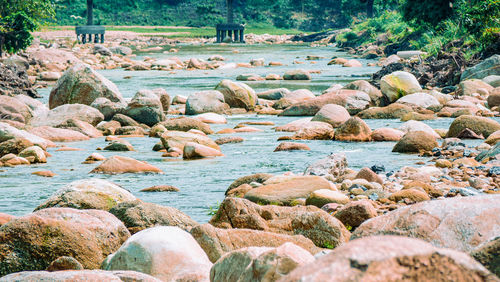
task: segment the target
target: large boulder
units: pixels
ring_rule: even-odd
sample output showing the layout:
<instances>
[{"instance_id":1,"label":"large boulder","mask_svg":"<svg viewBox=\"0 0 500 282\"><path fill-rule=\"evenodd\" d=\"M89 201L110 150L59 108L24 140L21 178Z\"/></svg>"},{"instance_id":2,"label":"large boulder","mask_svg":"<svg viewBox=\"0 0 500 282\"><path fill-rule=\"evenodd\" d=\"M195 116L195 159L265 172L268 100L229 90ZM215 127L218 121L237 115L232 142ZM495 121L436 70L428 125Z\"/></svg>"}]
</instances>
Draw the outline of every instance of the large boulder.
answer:
<instances>
[{"instance_id":1,"label":"large boulder","mask_svg":"<svg viewBox=\"0 0 500 282\"><path fill-rule=\"evenodd\" d=\"M0 122L0 142L3 142L12 139L16 138L20 138L25 139L32 143L32 144L40 146L41 148L54 147L55 145L53 142L30 133L24 130L20 130L4 122Z\"/></svg>"},{"instance_id":2,"label":"large boulder","mask_svg":"<svg viewBox=\"0 0 500 282\"><path fill-rule=\"evenodd\" d=\"M183 153L183 159L192 159L209 158L213 157L224 156L219 150L200 144L193 142L188 142L184 144Z\"/></svg>"},{"instance_id":3,"label":"large boulder","mask_svg":"<svg viewBox=\"0 0 500 282\"><path fill-rule=\"evenodd\" d=\"M49 107L52 109L65 104L78 104L91 105L94 100L100 97L104 97L113 102L119 102L123 103L123 98L116 85L92 69L89 65L83 64L77 64L66 71L51 91L49 99Z\"/></svg>"},{"instance_id":4,"label":"large boulder","mask_svg":"<svg viewBox=\"0 0 500 282\"><path fill-rule=\"evenodd\" d=\"M224 95L220 92L215 90L208 90L194 93L188 96L186 103L186 107L185 112L186 115L193 115L211 112L215 113L224 114L229 111L229 105L225 103Z\"/></svg>"},{"instance_id":5,"label":"large boulder","mask_svg":"<svg viewBox=\"0 0 500 282\"><path fill-rule=\"evenodd\" d=\"M290 70L284 73L283 78L285 80L311 80L311 75L309 71L301 70L302 69L299 69L295 70Z\"/></svg>"},{"instance_id":6,"label":"large boulder","mask_svg":"<svg viewBox=\"0 0 500 282\"><path fill-rule=\"evenodd\" d=\"M189 233L177 227L167 226L160 226L144 230L135 234L124 243L117 252L109 256L102 265L102 269L109 270L130 270L145 273L164 281L208 281L210 270L212 264L203 250Z\"/></svg>"},{"instance_id":7,"label":"large boulder","mask_svg":"<svg viewBox=\"0 0 500 282\"><path fill-rule=\"evenodd\" d=\"M15 281L54 281L62 282L65 281L105 281L120 282L125 281L148 282L161 282L161 280L149 275L143 273L132 271L114 271L92 270L74 270L72 271L56 271L52 272L48 271L25 271L11 274L0 278L0 282Z\"/></svg>"},{"instance_id":8,"label":"large boulder","mask_svg":"<svg viewBox=\"0 0 500 282\"><path fill-rule=\"evenodd\" d=\"M439 139L441 137L433 128L426 124L420 121L410 120L401 125L398 129L405 133L406 133L418 131L423 131Z\"/></svg>"},{"instance_id":9,"label":"large boulder","mask_svg":"<svg viewBox=\"0 0 500 282\"><path fill-rule=\"evenodd\" d=\"M316 121L311 121L298 130L290 139L297 140L333 140L335 132L333 127L329 123Z\"/></svg>"},{"instance_id":10,"label":"large boulder","mask_svg":"<svg viewBox=\"0 0 500 282\"><path fill-rule=\"evenodd\" d=\"M206 134L212 134L213 132L210 126L203 122L198 119L190 117L180 117L176 118L171 118L161 123L167 130L176 131L182 131L186 132L192 129L200 130Z\"/></svg>"},{"instance_id":11,"label":"large boulder","mask_svg":"<svg viewBox=\"0 0 500 282\"><path fill-rule=\"evenodd\" d=\"M463 130L468 128L478 135L482 135L487 138L496 131L500 130L500 123L492 119L484 117L472 116L468 115L464 115L455 119L450 126L449 131L448 129L447 137L457 137Z\"/></svg>"},{"instance_id":12,"label":"large boulder","mask_svg":"<svg viewBox=\"0 0 500 282\"><path fill-rule=\"evenodd\" d=\"M58 128L63 128L68 129L79 132L91 138L96 138L101 137L103 136L102 132L101 132L93 126L87 122L76 119L69 119L56 127Z\"/></svg>"},{"instance_id":13,"label":"large boulder","mask_svg":"<svg viewBox=\"0 0 500 282\"><path fill-rule=\"evenodd\" d=\"M253 182L260 183L262 183L274 176L272 174L264 173L258 173L256 174L248 175L240 177L234 181L230 185L227 189L224 195L228 195L229 192L234 189L244 184L249 184Z\"/></svg>"},{"instance_id":14,"label":"large boulder","mask_svg":"<svg viewBox=\"0 0 500 282\"><path fill-rule=\"evenodd\" d=\"M423 151L430 151L438 146L435 136L432 135L424 131L411 131L413 132L406 133L398 142L393 148L392 152L407 153L419 153Z\"/></svg>"},{"instance_id":15,"label":"large boulder","mask_svg":"<svg viewBox=\"0 0 500 282\"><path fill-rule=\"evenodd\" d=\"M367 221L357 228L353 235L354 239L367 236L387 234L418 238L427 241L437 247L448 248L466 252L470 252L483 243L494 238L500 234L500 207L498 203L500 195L484 195L459 198L450 198L443 200L428 201L415 204L407 207L403 207Z\"/></svg>"},{"instance_id":16,"label":"large boulder","mask_svg":"<svg viewBox=\"0 0 500 282\"><path fill-rule=\"evenodd\" d=\"M340 141L348 141L363 142L370 141L372 132L370 128L363 120L358 117L352 117L340 126L335 132L335 140Z\"/></svg>"},{"instance_id":17,"label":"large boulder","mask_svg":"<svg viewBox=\"0 0 500 282\"><path fill-rule=\"evenodd\" d=\"M458 251L437 248L423 241L415 239L395 236L373 236L352 241L345 245L337 248L330 253L309 264L297 268L288 275L283 277L278 281L313 281L318 282L341 281L434 281L497 281L495 277L480 264L466 254Z\"/></svg>"},{"instance_id":18,"label":"large boulder","mask_svg":"<svg viewBox=\"0 0 500 282\"><path fill-rule=\"evenodd\" d=\"M13 154L17 155L22 151L27 148L33 146L33 143L27 139L23 138L14 138L10 139L0 143L0 156L3 156L9 154Z\"/></svg>"},{"instance_id":19,"label":"large boulder","mask_svg":"<svg viewBox=\"0 0 500 282\"><path fill-rule=\"evenodd\" d=\"M500 236L489 241L484 243L474 250L471 254L475 259L495 274L500 277Z\"/></svg>"},{"instance_id":20,"label":"large boulder","mask_svg":"<svg viewBox=\"0 0 500 282\"><path fill-rule=\"evenodd\" d=\"M398 141L403 137L405 133L403 131L391 128L378 128L373 131L371 137L372 141Z\"/></svg>"},{"instance_id":21,"label":"large boulder","mask_svg":"<svg viewBox=\"0 0 500 282\"><path fill-rule=\"evenodd\" d=\"M33 134L42 138L55 142L73 142L89 140L89 137L77 131L61 128L56 128L48 126L42 126L38 127L35 127L29 130L29 133Z\"/></svg>"},{"instance_id":22,"label":"large boulder","mask_svg":"<svg viewBox=\"0 0 500 282\"><path fill-rule=\"evenodd\" d=\"M358 114L358 117L365 119L401 119L405 115L413 111L411 107L409 106L397 103L394 103L390 105L385 107L372 107L368 109L364 110Z\"/></svg>"},{"instance_id":23,"label":"large boulder","mask_svg":"<svg viewBox=\"0 0 500 282\"><path fill-rule=\"evenodd\" d=\"M498 106L500 106L500 87L498 87L490 91L490 94L487 99L488 105L491 108Z\"/></svg>"},{"instance_id":24,"label":"large boulder","mask_svg":"<svg viewBox=\"0 0 500 282\"><path fill-rule=\"evenodd\" d=\"M47 200L36 208L34 211L52 207L65 207L79 209L96 209L108 211L119 203L127 201L132 201L136 199L130 192L115 184L106 180L94 178L74 181L70 183L58 190Z\"/></svg>"},{"instance_id":25,"label":"large boulder","mask_svg":"<svg viewBox=\"0 0 500 282\"><path fill-rule=\"evenodd\" d=\"M91 171L90 173L114 174L133 173L162 173L162 170L146 162L139 161L132 158L121 156L112 156Z\"/></svg>"},{"instance_id":26,"label":"large boulder","mask_svg":"<svg viewBox=\"0 0 500 282\"><path fill-rule=\"evenodd\" d=\"M30 123L33 126L50 126L54 127L59 125L70 119L75 119L83 121L95 126L104 120L104 115L96 109L92 107L86 105L80 104L65 104L52 109L44 114L35 116Z\"/></svg>"},{"instance_id":27,"label":"large boulder","mask_svg":"<svg viewBox=\"0 0 500 282\"><path fill-rule=\"evenodd\" d=\"M210 259L214 263L227 253L233 251L243 248L250 247L278 247L287 242L293 243L303 248L312 254L318 253L321 249L317 247L308 239L300 235L289 235L257 230L243 229L225 229L217 228L209 224L203 224L195 227L191 230L191 234L207 254Z\"/></svg>"},{"instance_id":28,"label":"large boulder","mask_svg":"<svg viewBox=\"0 0 500 282\"><path fill-rule=\"evenodd\" d=\"M45 270L51 262L62 256L72 256L87 269L98 269L106 256L117 250L130 234L121 221L107 212L99 210L79 210L67 208L49 208L11 220L0 228L0 272L0 276L19 271L36 270Z\"/></svg>"},{"instance_id":29,"label":"large boulder","mask_svg":"<svg viewBox=\"0 0 500 282\"><path fill-rule=\"evenodd\" d=\"M458 95L463 96L471 96L474 94L479 94L482 96L488 96L490 91L491 91L495 88L479 79L470 79L472 80L467 80L460 82L457 92Z\"/></svg>"},{"instance_id":30,"label":"large boulder","mask_svg":"<svg viewBox=\"0 0 500 282\"><path fill-rule=\"evenodd\" d=\"M28 123L31 119L33 117L33 113L31 109L25 104L21 101L13 97L8 96L4 95L0 95L0 115L1 119L16 121L22 123Z\"/></svg>"},{"instance_id":31,"label":"large boulder","mask_svg":"<svg viewBox=\"0 0 500 282\"><path fill-rule=\"evenodd\" d=\"M344 107L334 104L327 104L320 109L313 118L312 121L316 121L325 122L331 124L334 128L338 127L347 121L350 117L349 113Z\"/></svg>"},{"instance_id":32,"label":"large boulder","mask_svg":"<svg viewBox=\"0 0 500 282\"><path fill-rule=\"evenodd\" d=\"M191 142L197 143L220 151L220 147L211 139L209 137L198 134L180 131L168 131L161 135L160 139L165 149L176 148L183 150L186 143Z\"/></svg>"},{"instance_id":33,"label":"large boulder","mask_svg":"<svg viewBox=\"0 0 500 282\"><path fill-rule=\"evenodd\" d=\"M276 177L267 180L264 185L251 190L245 195L245 199L261 204L274 204L291 206L296 201L300 199L306 199L313 191L321 189L332 189L332 187L328 181L319 176L297 176L293 177L286 177L278 182L272 182Z\"/></svg>"},{"instance_id":34,"label":"large boulder","mask_svg":"<svg viewBox=\"0 0 500 282\"><path fill-rule=\"evenodd\" d=\"M423 91L418 81L415 76L410 73L402 71L397 71L383 77L380 82L380 87L383 95L384 95L388 102L392 103L404 96L418 92Z\"/></svg>"},{"instance_id":35,"label":"large boulder","mask_svg":"<svg viewBox=\"0 0 500 282\"><path fill-rule=\"evenodd\" d=\"M217 90L223 94L225 101L230 107L235 108L243 108L247 110L252 110L255 108L257 101L257 96L252 88L245 84L240 82L234 82L230 80L224 79L216 86L215 90Z\"/></svg>"},{"instance_id":36,"label":"large boulder","mask_svg":"<svg viewBox=\"0 0 500 282\"><path fill-rule=\"evenodd\" d=\"M371 84L367 81L363 80L358 80L350 83L344 86L343 89L359 90L360 91L367 93L370 97L372 103L377 106L381 105L383 103L382 98L383 96L380 90Z\"/></svg>"},{"instance_id":37,"label":"large boulder","mask_svg":"<svg viewBox=\"0 0 500 282\"><path fill-rule=\"evenodd\" d=\"M462 73L461 77L461 81L469 79L481 79L491 75L500 75L500 55L498 54L492 56L480 63L474 66L467 69Z\"/></svg>"},{"instance_id":38,"label":"large boulder","mask_svg":"<svg viewBox=\"0 0 500 282\"><path fill-rule=\"evenodd\" d=\"M419 107L427 109L434 109L439 108L440 104L441 105L439 101L433 96L429 94L425 93L413 93L415 94L410 94L403 97L397 100L396 103L407 105L414 107Z\"/></svg>"},{"instance_id":39,"label":"large boulder","mask_svg":"<svg viewBox=\"0 0 500 282\"><path fill-rule=\"evenodd\" d=\"M171 207L158 205L156 204L143 202L139 200L134 200L136 201L123 202L116 205L108 211L121 220L132 234L134 234L142 230L156 226L176 226L184 230L189 232L193 226L199 225L187 215L175 208Z\"/></svg>"},{"instance_id":40,"label":"large boulder","mask_svg":"<svg viewBox=\"0 0 500 282\"><path fill-rule=\"evenodd\" d=\"M38 146L33 146L26 148L19 153L19 157L25 158L29 160L31 164L36 163L45 163L47 162L46 157L46 153L43 149Z\"/></svg>"},{"instance_id":41,"label":"large boulder","mask_svg":"<svg viewBox=\"0 0 500 282\"><path fill-rule=\"evenodd\" d=\"M271 205L261 206L244 199L228 197L222 203L219 209L209 222L216 227L223 228L234 228L238 229L245 228L291 235L302 235L313 241L316 246L328 248L333 248L349 240L350 234L342 223L324 211L314 206L305 206L283 207Z\"/></svg>"},{"instance_id":42,"label":"large boulder","mask_svg":"<svg viewBox=\"0 0 500 282\"><path fill-rule=\"evenodd\" d=\"M127 107L124 111L126 115L141 123L152 126L160 122L165 120L165 116L163 112L163 107L159 97L153 91L149 90L141 90L136 93Z\"/></svg>"},{"instance_id":43,"label":"large boulder","mask_svg":"<svg viewBox=\"0 0 500 282\"><path fill-rule=\"evenodd\" d=\"M312 175L321 176L333 179L343 175L348 167L346 156L343 154L331 154L323 159L317 161L308 166L304 172L304 175Z\"/></svg>"},{"instance_id":44,"label":"large boulder","mask_svg":"<svg viewBox=\"0 0 500 282\"><path fill-rule=\"evenodd\" d=\"M100 98L95 99L90 106L97 109L98 110L103 114L105 120L110 120L117 114L125 111L127 105L126 103L118 102L113 102L107 98L103 97L98 97Z\"/></svg>"},{"instance_id":45,"label":"large boulder","mask_svg":"<svg viewBox=\"0 0 500 282\"><path fill-rule=\"evenodd\" d=\"M215 263L211 270L210 275L211 281L231 282L236 281L244 282L259 281L274 281L286 275L296 268L303 265L314 262L314 257L304 249L292 243L286 243L276 248L260 247L251 247L245 248L228 253Z\"/></svg>"}]
</instances>

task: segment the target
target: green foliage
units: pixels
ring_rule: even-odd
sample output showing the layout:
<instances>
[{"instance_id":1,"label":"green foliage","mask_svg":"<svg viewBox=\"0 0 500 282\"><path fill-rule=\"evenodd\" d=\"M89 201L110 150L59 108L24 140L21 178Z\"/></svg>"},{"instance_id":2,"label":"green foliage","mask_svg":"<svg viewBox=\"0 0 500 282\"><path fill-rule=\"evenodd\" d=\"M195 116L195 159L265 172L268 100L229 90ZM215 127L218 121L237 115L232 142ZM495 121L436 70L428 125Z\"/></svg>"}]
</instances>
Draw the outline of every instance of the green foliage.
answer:
<instances>
[{"instance_id":1,"label":"green foliage","mask_svg":"<svg viewBox=\"0 0 500 282\"><path fill-rule=\"evenodd\" d=\"M493 43L498 38L493 34L500 33L500 0L474 0L470 1L462 0L458 0L457 11L459 24L464 27L467 33L477 39L479 44L483 45L485 47Z\"/></svg>"},{"instance_id":2,"label":"green foliage","mask_svg":"<svg viewBox=\"0 0 500 282\"><path fill-rule=\"evenodd\" d=\"M402 14L406 21L410 22L417 26L427 26L431 27L436 25L442 21L446 19L452 15L452 1L448 0L405 0L402 4L401 10Z\"/></svg>"},{"instance_id":3,"label":"green foliage","mask_svg":"<svg viewBox=\"0 0 500 282\"><path fill-rule=\"evenodd\" d=\"M215 205L211 206L208 207L208 210L207 215L213 216L217 214L221 204L222 203L218 201Z\"/></svg>"}]
</instances>

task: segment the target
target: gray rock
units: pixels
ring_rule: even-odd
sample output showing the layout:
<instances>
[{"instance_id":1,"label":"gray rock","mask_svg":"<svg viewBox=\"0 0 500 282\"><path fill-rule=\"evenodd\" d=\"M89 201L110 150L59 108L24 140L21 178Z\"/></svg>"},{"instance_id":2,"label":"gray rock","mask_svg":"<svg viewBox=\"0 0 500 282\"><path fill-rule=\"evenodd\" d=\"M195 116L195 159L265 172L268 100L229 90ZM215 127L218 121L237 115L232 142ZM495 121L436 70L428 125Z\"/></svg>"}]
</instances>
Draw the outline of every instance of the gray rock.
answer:
<instances>
[{"instance_id":1,"label":"gray rock","mask_svg":"<svg viewBox=\"0 0 500 282\"><path fill-rule=\"evenodd\" d=\"M331 154L325 158L317 161L314 163L308 166L306 170L304 171L304 175L329 176L336 178L344 174L345 170L348 166L347 160L344 154Z\"/></svg>"},{"instance_id":2,"label":"gray rock","mask_svg":"<svg viewBox=\"0 0 500 282\"><path fill-rule=\"evenodd\" d=\"M480 63L472 67L467 69L462 73L461 77L461 81L469 79L481 79L491 75L500 75L500 55L497 54L492 56Z\"/></svg>"},{"instance_id":3,"label":"gray rock","mask_svg":"<svg viewBox=\"0 0 500 282\"><path fill-rule=\"evenodd\" d=\"M224 95L220 92L216 90L208 90L194 93L189 96L186 103L185 115L193 115L211 112L216 113L222 114L226 113L229 109L229 105L225 103Z\"/></svg>"},{"instance_id":4,"label":"gray rock","mask_svg":"<svg viewBox=\"0 0 500 282\"><path fill-rule=\"evenodd\" d=\"M149 126L152 126L166 119L163 111L162 104L159 97L153 92L149 90L139 90L135 95L125 110L126 115L141 123L143 123Z\"/></svg>"}]
</instances>

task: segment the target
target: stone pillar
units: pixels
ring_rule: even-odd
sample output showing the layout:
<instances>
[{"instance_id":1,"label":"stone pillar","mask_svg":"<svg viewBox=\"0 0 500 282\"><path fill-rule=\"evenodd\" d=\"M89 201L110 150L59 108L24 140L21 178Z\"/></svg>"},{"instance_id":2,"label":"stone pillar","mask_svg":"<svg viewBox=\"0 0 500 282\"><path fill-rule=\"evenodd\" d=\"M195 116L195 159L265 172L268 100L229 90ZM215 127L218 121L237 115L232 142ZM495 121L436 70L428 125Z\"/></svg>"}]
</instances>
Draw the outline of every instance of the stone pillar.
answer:
<instances>
[{"instance_id":1,"label":"stone pillar","mask_svg":"<svg viewBox=\"0 0 500 282\"><path fill-rule=\"evenodd\" d=\"M234 33L234 42L239 42L239 34L238 30L235 30Z\"/></svg>"},{"instance_id":2,"label":"stone pillar","mask_svg":"<svg viewBox=\"0 0 500 282\"><path fill-rule=\"evenodd\" d=\"M93 0L87 0L87 25L93 25Z\"/></svg>"},{"instance_id":3,"label":"stone pillar","mask_svg":"<svg viewBox=\"0 0 500 282\"><path fill-rule=\"evenodd\" d=\"M244 37L244 30L240 30L240 42L243 43L245 42Z\"/></svg>"}]
</instances>

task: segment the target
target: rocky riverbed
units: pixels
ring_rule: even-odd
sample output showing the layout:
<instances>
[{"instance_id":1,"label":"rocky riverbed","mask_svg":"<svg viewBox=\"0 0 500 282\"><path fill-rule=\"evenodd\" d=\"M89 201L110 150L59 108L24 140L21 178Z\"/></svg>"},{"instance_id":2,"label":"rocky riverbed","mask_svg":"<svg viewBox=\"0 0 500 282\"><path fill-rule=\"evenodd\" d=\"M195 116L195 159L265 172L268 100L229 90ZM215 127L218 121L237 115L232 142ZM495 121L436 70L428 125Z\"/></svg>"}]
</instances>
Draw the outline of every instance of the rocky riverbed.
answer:
<instances>
[{"instance_id":1,"label":"rocky riverbed","mask_svg":"<svg viewBox=\"0 0 500 282\"><path fill-rule=\"evenodd\" d=\"M3 198L0 217L0 277L0 281L68 280L203 281L307 281L397 280L498 281L500 221L499 213L500 135L498 54L465 71L459 84L452 88L423 88L415 76L403 70L388 73L371 85L370 75L386 65L407 63L397 56L367 60L343 53L330 46L302 45L213 45L202 42L185 44L161 38L117 39L104 45L73 46L66 38L32 46L26 53L3 60L0 73L10 74L0 81L0 164ZM261 37L263 43L288 43L290 38Z\"/></svg>"}]
</instances>

